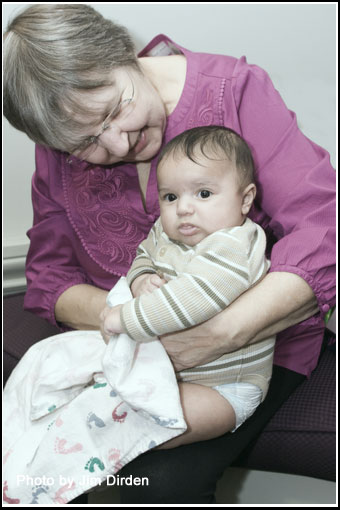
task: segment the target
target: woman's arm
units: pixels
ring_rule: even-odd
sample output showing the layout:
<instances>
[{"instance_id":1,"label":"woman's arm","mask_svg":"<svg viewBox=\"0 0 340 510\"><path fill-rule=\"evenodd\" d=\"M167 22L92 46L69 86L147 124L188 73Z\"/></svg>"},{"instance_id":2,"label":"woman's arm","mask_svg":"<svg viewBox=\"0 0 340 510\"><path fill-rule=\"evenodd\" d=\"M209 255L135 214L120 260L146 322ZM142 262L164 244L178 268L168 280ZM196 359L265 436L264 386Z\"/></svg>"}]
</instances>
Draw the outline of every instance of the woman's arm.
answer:
<instances>
[{"instance_id":1,"label":"woman's arm","mask_svg":"<svg viewBox=\"0 0 340 510\"><path fill-rule=\"evenodd\" d=\"M182 370L213 361L224 354L234 351L247 344L255 342L275 334L310 317L318 312L317 300L310 286L300 277L293 273L281 272L267 274L260 283L244 293L225 310L203 324L178 333L163 336L161 340L173 363L176 371Z\"/></svg>"},{"instance_id":2,"label":"woman's arm","mask_svg":"<svg viewBox=\"0 0 340 510\"><path fill-rule=\"evenodd\" d=\"M27 289L23 308L47 320L53 325L58 326L62 323L73 328L99 329L99 312L104 306L107 292L94 287L89 274L96 263L92 267L90 258L87 269L79 263L80 253L83 248L79 239L68 218L65 207L61 176L62 160L63 156L60 152L36 145L36 169L32 181L32 201L34 212L34 224L27 234L31 241L26 261L26 269Z\"/></svg>"},{"instance_id":3,"label":"woman's arm","mask_svg":"<svg viewBox=\"0 0 340 510\"><path fill-rule=\"evenodd\" d=\"M106 299L108 292L90 285L84 284L71 286L59 296L55 306L55 317L57 321L74 329L91 330L100 330L100 315L106 304Z\"/></svg>"}]
</instances>

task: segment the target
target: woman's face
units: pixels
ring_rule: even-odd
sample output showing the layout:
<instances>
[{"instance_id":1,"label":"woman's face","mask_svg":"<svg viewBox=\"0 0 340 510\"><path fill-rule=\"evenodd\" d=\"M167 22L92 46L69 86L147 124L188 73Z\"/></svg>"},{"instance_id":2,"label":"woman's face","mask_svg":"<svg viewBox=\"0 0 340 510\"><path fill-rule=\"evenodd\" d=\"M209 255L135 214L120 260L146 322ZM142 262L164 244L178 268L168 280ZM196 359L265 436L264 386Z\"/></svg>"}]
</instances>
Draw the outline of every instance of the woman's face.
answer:
<instances>
[{"instance_id":1,"label":"woman's face","mask_svg":"<svg viewBox=\"0 0 340 510\"><path fill-rule=\"evenodd\" d=\"M73 151L74 156L94 164L110 165L121 161L128 162L146 161L153 158L160 149L166 124L166 115L164 105L158 93L147 77L133 69L121 68L112 72L114 86L83 92L81 97L82 105L86 105L89 112L87 116L77 114L76 118L85 126L82 131L78 150ZM117 107L120 103L122 108Z\"/></svg>"}]
</instances>

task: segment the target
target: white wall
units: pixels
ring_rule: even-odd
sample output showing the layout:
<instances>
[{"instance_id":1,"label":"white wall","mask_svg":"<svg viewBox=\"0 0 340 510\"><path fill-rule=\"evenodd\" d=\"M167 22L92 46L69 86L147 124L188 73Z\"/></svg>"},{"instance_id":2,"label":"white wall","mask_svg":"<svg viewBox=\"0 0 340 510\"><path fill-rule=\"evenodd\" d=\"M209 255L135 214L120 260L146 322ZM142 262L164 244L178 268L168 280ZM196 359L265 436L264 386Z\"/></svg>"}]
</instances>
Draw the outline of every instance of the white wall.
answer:
<instances>
[{"instance_id":1,"label":"white wall","mask_svg":"<svg viewBox=\"0 0 340 510\"><path fill-rule=\"evenodd\" d=\"M214 4L176 4L90 3L106 17L110 17L128 28L139 51L158 33L164 33L183 46L192 50L227 54L237 57L246 55L248 62L256 64L267 70L290 110L295 111L302 131L315 142L324 147L330 152L333 165L335 165L336 127L336 31L337 3L303 4L234 4L230 3ZM26 233L32 222L32 212L30 200L30 183L34 167L34 145L25 135L13 129L4 118L3 125L3 189L5 280L22 264L28 245ZM5 3L3 7L3 31L10 16L27 4Z\"/></svg>"}]
</instances>

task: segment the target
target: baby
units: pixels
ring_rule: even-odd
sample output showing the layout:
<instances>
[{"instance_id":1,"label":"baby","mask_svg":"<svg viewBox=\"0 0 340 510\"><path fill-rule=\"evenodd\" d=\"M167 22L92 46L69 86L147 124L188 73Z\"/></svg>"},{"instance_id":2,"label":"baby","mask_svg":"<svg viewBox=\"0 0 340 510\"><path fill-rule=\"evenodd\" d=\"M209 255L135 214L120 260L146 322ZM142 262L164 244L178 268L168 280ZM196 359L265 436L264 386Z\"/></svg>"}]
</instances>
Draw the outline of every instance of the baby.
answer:
<instances>
[{"instance_id":1,"label":"baby","mask_svg":"<svg viewBox=\"0 0 340 510\"><path fill-rule=\"evenodd\" d=\"M265 258L266 237L262 228L246 217L256 196L253 159L249 148L243 139L232 130L217 125L189 130L172 139L164 148L160 155L157 168L160 215L147 238L138 248L136 257L127 276L134 300L112 308L106 306L101 315L103 336L106 342L113 334L126 333L138 342L149 341L167 333L189 328L207 320L221 311L240 295L263 278L271 265ZM266 396L271 375L275 338L272 337L225 355L212 362L177 372L182 408L188 428L184 434L163 444L158 448L170 448L184 444L213 438L236 429L251 415Z\"/></svg>"}]
</instances>

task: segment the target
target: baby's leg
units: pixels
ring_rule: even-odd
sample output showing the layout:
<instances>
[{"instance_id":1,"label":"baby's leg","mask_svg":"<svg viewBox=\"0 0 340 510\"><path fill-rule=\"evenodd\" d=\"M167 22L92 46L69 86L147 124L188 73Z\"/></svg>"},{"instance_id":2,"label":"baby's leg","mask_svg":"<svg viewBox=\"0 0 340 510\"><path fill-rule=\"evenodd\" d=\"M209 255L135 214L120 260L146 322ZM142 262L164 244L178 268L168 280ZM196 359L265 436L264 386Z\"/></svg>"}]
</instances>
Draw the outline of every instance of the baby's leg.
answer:
<instances>
[{"instance_id":1,"label":"baby's leg","mask_svg":"<svg viewBox=\"0 0 340 510\"><path fill-rule=\"evenodd\" d=\"M212 388L194 383L179 383L179 388L184 417L188 427L185 433L162 444L156 449L167 449L190 443L211 439L222 435L235 427L235 413L228 401Z\"/></svg>"}]
</instances>

